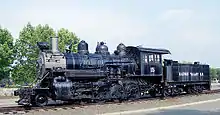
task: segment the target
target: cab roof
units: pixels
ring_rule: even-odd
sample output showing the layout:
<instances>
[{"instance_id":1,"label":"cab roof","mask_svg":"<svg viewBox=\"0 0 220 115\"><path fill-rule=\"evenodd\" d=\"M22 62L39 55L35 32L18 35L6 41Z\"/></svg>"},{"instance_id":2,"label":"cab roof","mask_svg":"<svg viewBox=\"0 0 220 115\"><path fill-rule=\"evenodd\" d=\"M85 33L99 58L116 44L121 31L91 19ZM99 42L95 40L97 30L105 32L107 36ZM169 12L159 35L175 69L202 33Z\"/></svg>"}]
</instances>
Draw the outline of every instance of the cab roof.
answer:
<instances>
[{"instance_id":1,"label":"cab roof","mask_svg":"<svg viewBox=\"0 0 220 115\"><path fill-rule=\"evenodd\" d=\"M151 48L147 48L136 46L138 47L131 46L127 46L129 47L125 47L129 49L134 49L139 51L140 52L154 53L163 54L171 54L169 50L165 49L161 49Z\"/></svg>"}]
</instances>

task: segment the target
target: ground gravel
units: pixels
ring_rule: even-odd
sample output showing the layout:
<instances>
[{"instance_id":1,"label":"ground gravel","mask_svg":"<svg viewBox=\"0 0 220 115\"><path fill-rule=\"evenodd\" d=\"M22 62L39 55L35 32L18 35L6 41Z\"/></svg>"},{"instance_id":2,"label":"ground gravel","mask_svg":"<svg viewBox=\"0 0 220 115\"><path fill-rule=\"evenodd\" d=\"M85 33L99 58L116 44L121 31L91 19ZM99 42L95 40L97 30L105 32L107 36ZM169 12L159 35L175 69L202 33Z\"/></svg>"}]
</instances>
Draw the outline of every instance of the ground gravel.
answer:
<instances>
[{"instance_id":1,"label":"ground gravel","mask_svg":"<svg viewBox=\"0 0 220 115\"><path fill-rule=\"evenodd\" d=\"M174 105L188 103L202 101L207 100L220 98L220 93L216 93L218 94L205 94L196 96L178 97L170 99L162 100L157 99L155 100L142 101L132 102L117 104L113 104L97 105L85 106L82 108L77 107L74 109L69 109L65 110L65 109L52 110L46 111L42 110L37 112L35 111L27 113L27 115L67 115L92 115L106 113L110 113L115 112L132 110L145 109L159 107Z\"/></svg>"}]
</instances>

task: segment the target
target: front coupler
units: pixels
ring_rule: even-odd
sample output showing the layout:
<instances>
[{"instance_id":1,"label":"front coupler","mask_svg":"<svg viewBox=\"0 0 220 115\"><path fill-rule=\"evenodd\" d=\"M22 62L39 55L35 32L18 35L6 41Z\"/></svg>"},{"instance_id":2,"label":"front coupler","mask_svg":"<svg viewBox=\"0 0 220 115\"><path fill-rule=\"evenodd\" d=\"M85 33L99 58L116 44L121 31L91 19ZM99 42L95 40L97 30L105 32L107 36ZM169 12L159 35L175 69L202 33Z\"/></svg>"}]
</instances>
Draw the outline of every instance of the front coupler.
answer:
<instances>
[{"instance_id":1,"label":"front coupler","mask_svg":"<svg viewBox=\"0 0 220 115\"><path fill-rule=\"evenodd\" d=\"M14 92L14 96L19 96L19 100L15 102L19 103L17 104L19 105L30 106L32 102L31 103L32 99L33 95L34 97L34 93L33 88L29 87L23 87L15 91Z\"/></svg>"}]
</instances>

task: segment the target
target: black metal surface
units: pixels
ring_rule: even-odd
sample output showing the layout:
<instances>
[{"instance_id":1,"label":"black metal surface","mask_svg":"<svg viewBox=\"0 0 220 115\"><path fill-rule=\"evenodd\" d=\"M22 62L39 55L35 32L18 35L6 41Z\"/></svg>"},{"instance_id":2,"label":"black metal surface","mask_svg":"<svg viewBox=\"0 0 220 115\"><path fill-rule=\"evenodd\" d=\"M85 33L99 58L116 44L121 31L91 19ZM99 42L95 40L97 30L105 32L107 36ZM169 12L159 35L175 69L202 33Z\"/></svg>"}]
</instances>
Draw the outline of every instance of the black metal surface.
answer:
<instances>
[{"instance_id":1,"label":"black metal surface","mask_svg":"<svg viewBox=\"0 0 220 115\"><path fill-rule=\"evenodd\" d=\"M184 91L190 93L199 93L203 90L210 89L209 65L202 65L198 63L190 64L181 64L175 61L169 60L164 60L164 67L162 64L162 54L170 54L169 50L163 49L156 49L131 46L127 47L123 44L118 45L114 54L110 54L107 47L104 42L98 43L96 49L96 53L89 53L88 49L88 45L85 41L81 41L78 45L78 52L74 53L69 50L65 53L59 54L53 54L49 51L44 52L46 56L40 55L46 59L41 61L46 61L48 53L50 59L65 59L65 63L62 61L56 63L54 62L43 62L45 67L43 73L44 77L37 77L39 78L37 87L33 88L19 90L15 92L15 95L19 95L20 99L18 103L23 104L37 104L44 105L46 102L45 97L51 98L54 100L67 100L69 101L90 99L91 100L116 100L137 99L151 95L152 96L159 95L162 97L169 95L180 95ZM58 65L64 68L57 68L56 64L60 64ZM43 48L46 44L39 45ZM48 75L44 73L48 71Z\"/></svg>"},{"instance_id":2,"label":"black metal surface","mask_svg":"<svg viewBox=\"0 0 220 115\"><path fill-rule=\"evenodd\" d=\"M105 55L109 55L110 54L108 50L108 48L105 44L104 42L101 42L97 44L96 51L95 53L98 54Z\"/></svg>"},{"instance_id":3,"label":"black metal surface","mask_svg":"<svg viewBox=\"0 0 220 115\"><path fill-rule=\"evenodd\" d=\"M47 50L49 50L49 46L48 42L37 42L37 44L38 48L42 51Z\"/></svg>"},{"instance_id":4,"label":"black metal surface","mask_svg":"<svg viewBox=\"0 0 220 115\"><path fill-rule=\"evenodd\" d=\"M83 39L78 45L78 53L82 55L88 54L89 53L88 49L88 45Z\"/></svg>"},{"instance_id":5,"label":"black metal surface","mask_svg":"<svg viewBox=\"0 0 220 115\"><path fill-rule=\"evenodd\" d=\"M54 78L53 84L54 90L55 96L56 94L56 99L65 100L71 99L73 97L74 93L74 91L73 93L74 89L72 81L71 81L68 79L64 77L59 76L59 77Z\"/></svg>"},{"instance_id":6,"label":"black metal surface","mask_svg":"<svg viewBox=\"0 0 220 115\"><path fill-rule=\"evenodd\" d=\"M165 65L167 70L167 78L168 76L167 80L177 82L187 82L204 81L209 81L210 78L209 73L209 65L193 64L185 64L179 63L172 61L171 61L169 65Z\"/></svg>"}]
</instances>

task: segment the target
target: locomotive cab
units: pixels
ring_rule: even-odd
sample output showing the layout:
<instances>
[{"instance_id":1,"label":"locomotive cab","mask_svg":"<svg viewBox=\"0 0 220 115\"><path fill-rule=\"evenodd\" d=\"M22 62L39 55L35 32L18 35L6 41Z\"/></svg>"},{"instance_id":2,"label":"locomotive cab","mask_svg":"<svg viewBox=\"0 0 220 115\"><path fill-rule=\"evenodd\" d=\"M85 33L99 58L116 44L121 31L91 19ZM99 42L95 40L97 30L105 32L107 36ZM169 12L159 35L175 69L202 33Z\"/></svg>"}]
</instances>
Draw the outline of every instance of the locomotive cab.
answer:
<instances>
[{"instance_id":1,"label":"locomotive cab","mask_svg":"<svg viewBox=\"0 0 220 115\"><path fill-rule=\"evenodd\" d=\"M143 48L139 48L140 53L141 75L154 76L162 76L163 74L162 59L162 55L165 54L169 54L171 53L167 50L163 49L157 49Z\"/></svg>"},{"instance_id":2,"label":"locomotive cab","mask_svg":"<svg viewBox=\"0 0 220 115\"><path fill-rule=\"evenodd\" d=\"M128 48L127 46L128 52L131 54L136 56L133 57L140 57L135 59L139 68L137 73L142 76L162 76L163 74L162 59L162 55L165 54L170 54L170 51L165 49L154 49L150 48L136 47L129 46Z\"/></svg>"}]
</instances>

